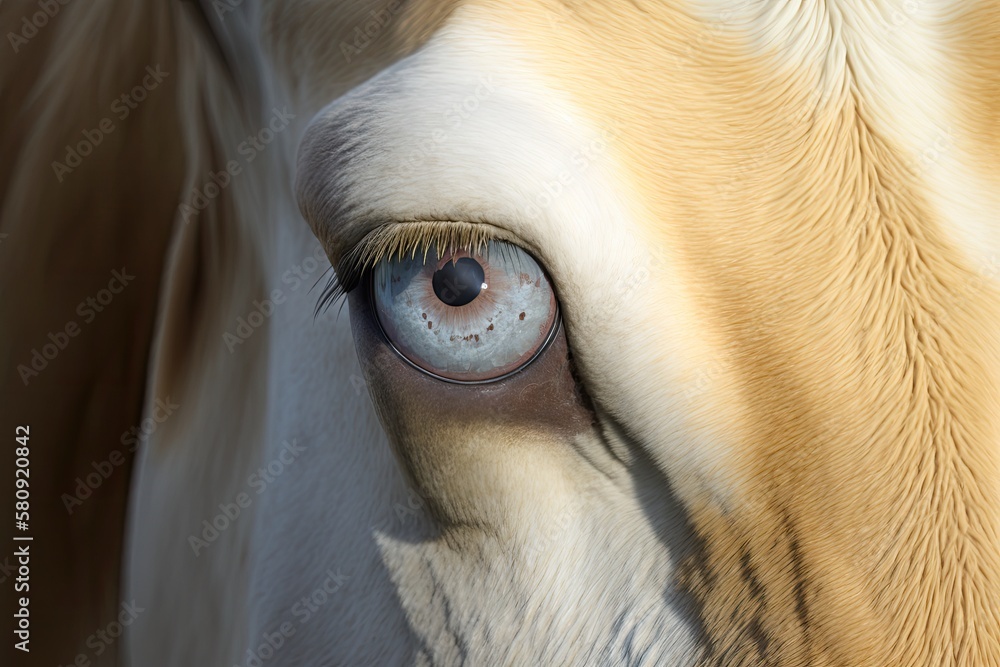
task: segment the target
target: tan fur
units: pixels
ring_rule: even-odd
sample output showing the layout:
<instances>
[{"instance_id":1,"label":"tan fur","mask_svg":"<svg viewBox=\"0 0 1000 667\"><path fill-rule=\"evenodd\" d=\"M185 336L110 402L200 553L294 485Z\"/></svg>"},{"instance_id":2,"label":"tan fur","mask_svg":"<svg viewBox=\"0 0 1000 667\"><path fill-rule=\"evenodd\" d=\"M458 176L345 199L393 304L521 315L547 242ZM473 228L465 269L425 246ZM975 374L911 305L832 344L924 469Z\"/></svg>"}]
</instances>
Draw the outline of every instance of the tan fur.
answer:
<instances>
[{"instance_id":1,"label":"tan fur","mask_svg":"<svg viewBox=\"0 0 1000 667\"><path fill-rule=\"evenodd\" d=\"M959 249L926 193L929 175L912 171L905 149L883 130L866 73L834 2L808 5L822 21L802 63L755 50L735 32L698 16L693 3L409 2L359 59L346 63L332 34L348 39L374 5L352 2L332 12L330 4L264 3L264 45L306 108L317 108L408 54L455 16L480 18L527 51L541 76L597 126L617 128L611 151L633 190L646 244L679 260L679 271L697 303L701 335L721 363L712 366L711 403L692 400L693 420L725 424L738 449L727 465L742 482L725 504L678 487L703 548L683 566L682 583L697 599L708 642L704 662L713 665L999 665L1000 653L1000 298L995 283ZM48 498L34 519L53 528L53 542L100 578L51 575L35 602L65 612L36 636L50 662L67 661L85 636L107 622L117 602L118 539L126 474L120 473L69 522L56 499L136 421L162 264L169 262L150 389L154 397L179 390L196 410L158 433L150 457L161 473L158 510L185 496L185 486L230 488L253 462L263 421L267 334L258 334L237 359L220 350L217 339L250 299L261 296L272 229L252 194L254 185L287 178L282 159L223 196L189 225L177 225L176 205L241 135L260 126L182 10L159 4L70 3L17 60L0 60L3 97L22 101L1 111L5 162L0 164L5 296L3 354L15 364L119 263L148 268L116 313L107 313L25 393L15 373L7 377L5 420L35 423L48 446L72 442L45 462L63 476L42 483ZM949 76L958 83L953 120L985 181L1000 184L1000 85L996 7L984 1L955 12ZM49 162L151 61L180 67L161 90L163 104L145 106L56 190ZM249 527L229 532L211 558L144 579L160 596L202 594L240 608ZM198 635L198 620L165 603L149 617L162 627L184 628L201 643L243 647L242 628L231 622L220 635ZM214 504L209 496L183 506L189 515L145 543L146 554L176 543ZM157 636L175 663L223 649L183 645L166 632ZM103 27L124 40L121 59L103 50L81 60ZM122 406L90 407L110 383L121 387ZM0 26L15 24L33 3L4 3ZM649 451L668 478L683 478L666 452ZM648 345L668 350L670 331L654 331ZM113 367L121 340L130 341L128 365ZM82 268L63 283L53 282L75 261ZM475 498L472 483L446 491ZM59 574L58 562L40 561L40 570ZM92 525L107 526L107 541L94 536ZM222 563L237 577L219 578ZM67 640L45 639L51 629Z\"/></svg>"},{"instance_id":2,"label":"tan fur","mask_svg":"<svg viewBox=\"0 0 1000 667\"><path fill-rule=\"evenodd\" d=\"M753 55L731 35L704 27L671 7L583 4L547 10L563 17L558 30L546 30L546 10L533 5L481 3L483 13L510 26L510 36L536 54L552 86L569 94L597 123L618 125L624 136L613 146L645 200L649 242L681 249L684 272L696 287L706 331L727 343L718 355L732 360L715 387L747 418L739 427L739 468L750 480L732 506L722 508L687 498L708 555L706 562L691 563L687 580L702 602L711 643L709 664L1000 665L1000 408L998 404L1000 295L948 239L900 149L872 126L863 86L833 36L816 46L846 58L838 67L793 69L778 59ZM978 77L963 125L981 128L982 154L996 157L995 84ZM992 55L994 42L986 27L965 33L968 71ZM676 50L685 44L698 44L695 59L678 61ZM994 180L999 172L993 159L986 170Z\"/></svg>"},{"instance_id":3,"label":"tan fur","mask_svg":"<svg viewBox=\"0 0 1000 667\"><path fill-rule=\"evenodd\" d=\"M975 158L973 170L993 185L993 191L1000 189L997 178L1000 178L1000 6L987 0L961 4L949 31L954 57L954 65L960 94L956 104L963 109L962 119L966 145Z\"/></svg>"}]
</instances>

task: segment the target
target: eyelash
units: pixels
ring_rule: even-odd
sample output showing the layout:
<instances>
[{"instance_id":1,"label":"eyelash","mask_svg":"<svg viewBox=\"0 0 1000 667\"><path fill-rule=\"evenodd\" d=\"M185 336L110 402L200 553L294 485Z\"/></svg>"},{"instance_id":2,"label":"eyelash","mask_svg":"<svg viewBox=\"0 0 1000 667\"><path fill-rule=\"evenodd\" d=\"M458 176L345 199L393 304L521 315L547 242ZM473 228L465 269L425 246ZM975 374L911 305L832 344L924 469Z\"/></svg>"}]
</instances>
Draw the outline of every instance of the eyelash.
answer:
<instances>
[{"instance_id":1,"label":"eyelash","mask_svg":"<svg viewBox=\"0 0 1000 667\"><path fill-rule=\"evenodd\" d=\"M385 224L371 231L352 249L343 256L319 296L314 310L317 315L339 303L342 308L346 296L358 286L365 274L377 265L380 260L415 256L419 250L423 249L425 263L434 247L438 259L448 252L464 251L477 254L490 247L490 241L498 242L502 253L507 242L521 245L510 235L503 230L489 225L446 221L403 221Z\"/></svg>"}]
</instances>

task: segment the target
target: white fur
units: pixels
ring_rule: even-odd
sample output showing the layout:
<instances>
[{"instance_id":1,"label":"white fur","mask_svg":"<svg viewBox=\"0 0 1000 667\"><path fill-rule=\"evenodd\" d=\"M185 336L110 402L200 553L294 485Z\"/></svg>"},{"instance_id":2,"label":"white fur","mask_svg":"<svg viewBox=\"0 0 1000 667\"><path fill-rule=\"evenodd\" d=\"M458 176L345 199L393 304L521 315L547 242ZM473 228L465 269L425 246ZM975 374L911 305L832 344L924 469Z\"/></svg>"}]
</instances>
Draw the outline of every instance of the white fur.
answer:
<instances>
[{"instance_id":1,"label":"white fur","mask_svg":"<svg viewBox=\"0 0 1000 667\"><path fill-rule=\"evenodd\" d=\"M696 410L691 409L688 379L714 361L705 334L671 258L652 256L637 221L644 217L615 163L614 128L593 128L537 74L512 46L504 43L489 26L458 19L441 31L419 52L327 107L313 123L318 151L337 150L344 141L357 142L356 155L335 164L343 184L328 193L338 207L351 207L351 216L334 216L338 225L346 226L396 219L446 219L494 222L513 234L538 256L554 277L580 370L599 394L609 397L608 412L626 412L638 421L641 439L664 443L659 455L694 485L725 501L738 480L719 474L718 460L728 457L727 436L699 420L699 413L713 410L709 394L696 397ZM496 89L459 123L449 110L482 89L484 80ZM654 325L673 334L654 347L641 341ZM408 158L421 142L435 146L414 169L408 166ZM334 228L333 237L357 236L357 231ZM586 166L573 160L589 148ZM628 290L628 284L647 281L643 289ZM642 376L658 379L649 383L629 381ZM315 180L328 178L319 165ZM444 133L444 140L434 143L435 132Z\"/></svg>"},{"instance_id":2,"label":"white fur","mask_svg":"<svg viewBox=\"0 0 1000 667\"><path fill-rule=\"evenodd\" d=\"M774 58L776 66L797 70L812 65L820 70L823 89L816 92L821 99L829 99L832 90L850 90L865 103L865 118L873 132L893 142L926 189L918 194L929 197L953 242L965 252L982 275L1000 285L1000 226L995 212L1000 208L1000 193L970 166L976 160L967 148L978 138L955 120L963 115L955 106L961 98L953 73L955 64L948 61L955 37L950 26L960 3L946 0L881 0L871 3L837 0L819 4L810 0L695 0L695 6L713 29L710 33L745 40L751 53Z\"/></svg>"},{"instance_id":3,"label":"white fur","mask_svg":"<svg viewBox=\"0 0 1000 667\"><path fill-rule=\"evenodd\" d=\"M212 417L181 418L163 439L164 456L147 450L137 464L128 585L140 601L154 599L158 607L129 631L132 665L246 664L246 653L287 622L296 630L268 664L454 664L464 657L471 664L692 664L698 657L697 630L671 583L679 556L664 535L684 529L678 517L646 515L642 495L650 480L632 480L613 465L607 480L579 486L561 479L544 491L545 502L510 507L515 526L511 543L483 541L480 553L465 553L431 539L431 523L407 488L360 380L347 314L312 316L316 293L293 289L268 324L266 350L251 360L267 384L248 412L217 416L243 426L222 443L196 428ZM285 169L312 112L315 140L334 152L350 139L362 148L336 174L312 173L310 178L338 180L330 200L353 211L329 236L356 235L350 224L410 218L491 221L517 236L554 276L577 366L605 416L626 416L662 470L669 470L680 495L728 503L744 481L721 469L732 453L710 392L691 392L689 379L708 367L725 383L726 368L710 351L715 349L671 257L652 257L639 221L646 217L617 165L614 129L593 127L493 30L459 15L417 52L322 109L298 109L300 120L268 157ZM830 24L808 26L857 63L854 84L872 101L874 125L917 156L943 131L927 119L946 116L947 83L920 74L936 67L937 38L918 15L900 29L907 37L891 42L877 36L873 17L835 1ZM259 226L242 229L261 253L261 282L225 305L215 324L228 327L249 300L283 287L283 272L313 253L315 242L298 216L285 170L277 169L277 180L268 184ZM958 166L965 161L957 146L926 167L936 201L970 251L997 252L982 211L994 210ZM288 437L308 448L219 541L194 560L185 538L223 502L229 502L255 468L274 459ZM296 612L298 601L321 588L330 572L347 577L307 622ZM205 366L216 373L234 363L220 341ZM608 145L582 167L573 158L602 137ZM752 26L759 3L742 3L735 25ZM573 444L582 449L600 449L598 432L583 432ZM429 148L418 166L405 168L410 149L424 141ZM184 404L208 400L219 386L198 386ZM465 118L447 112L471 96L478 106ZM651 347L642 340L653 326L672 333ZM829 77L846 76L843 58L831 58ZM253 179L239 185L244 202L254 202ZM540 554L529 569L512 566L525 553ZM567 446L566 469L584 466ZM621 450L625 434L602 434ZM183 506L175 502L180 488L193 491ZM493 561L486 571L475 560L482 553ZM533 210L548 192L550 204Z\"/></svg>"}]
</instances>

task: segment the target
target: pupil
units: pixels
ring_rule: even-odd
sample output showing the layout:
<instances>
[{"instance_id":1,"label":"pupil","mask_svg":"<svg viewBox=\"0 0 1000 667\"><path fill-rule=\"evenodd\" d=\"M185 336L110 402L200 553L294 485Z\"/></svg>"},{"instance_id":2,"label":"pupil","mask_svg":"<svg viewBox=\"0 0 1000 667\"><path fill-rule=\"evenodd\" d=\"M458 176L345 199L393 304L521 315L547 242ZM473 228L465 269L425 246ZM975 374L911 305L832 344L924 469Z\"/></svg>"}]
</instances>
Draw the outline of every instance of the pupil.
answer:
<instances>
[{"instance_id":1,"label":"pupil","mask_svg":"<svg viewBox=\"0 0 1000 667\"><path fill-rule=\"evenodd\" d=\"M464 257L456 261L448 262L433 274L432 285L437 298L447 305L456 307L466 305L475 299L481 292L485 276L482 266L472 258Z\"/></svg>"}]
</instances>

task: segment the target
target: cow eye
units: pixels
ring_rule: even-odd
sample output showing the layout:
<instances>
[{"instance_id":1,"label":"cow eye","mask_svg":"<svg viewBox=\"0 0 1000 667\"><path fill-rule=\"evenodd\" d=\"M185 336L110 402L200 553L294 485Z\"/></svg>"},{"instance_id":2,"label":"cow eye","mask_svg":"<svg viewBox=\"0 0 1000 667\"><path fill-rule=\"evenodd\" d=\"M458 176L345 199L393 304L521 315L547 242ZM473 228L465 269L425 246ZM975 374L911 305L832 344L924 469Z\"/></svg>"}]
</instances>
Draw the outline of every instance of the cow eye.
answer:
<instances>
[{"instance_id":1,"label":"cow eye","mask_svg":"<svg viewBox=\"0 0 1000 667\"><path fill-rule=\"evenodd\" d=\"M488 382L510 375L530 363L554 336L559 317L557 300L544 270L525 250L506 242L490 241L479 251L450 250L437 254L419 249L411 255L380 260L372 272L372 289L377 319L388 341L403 358L418 368L440 379L464 383Z\"/></svg>"}]
</instances>

